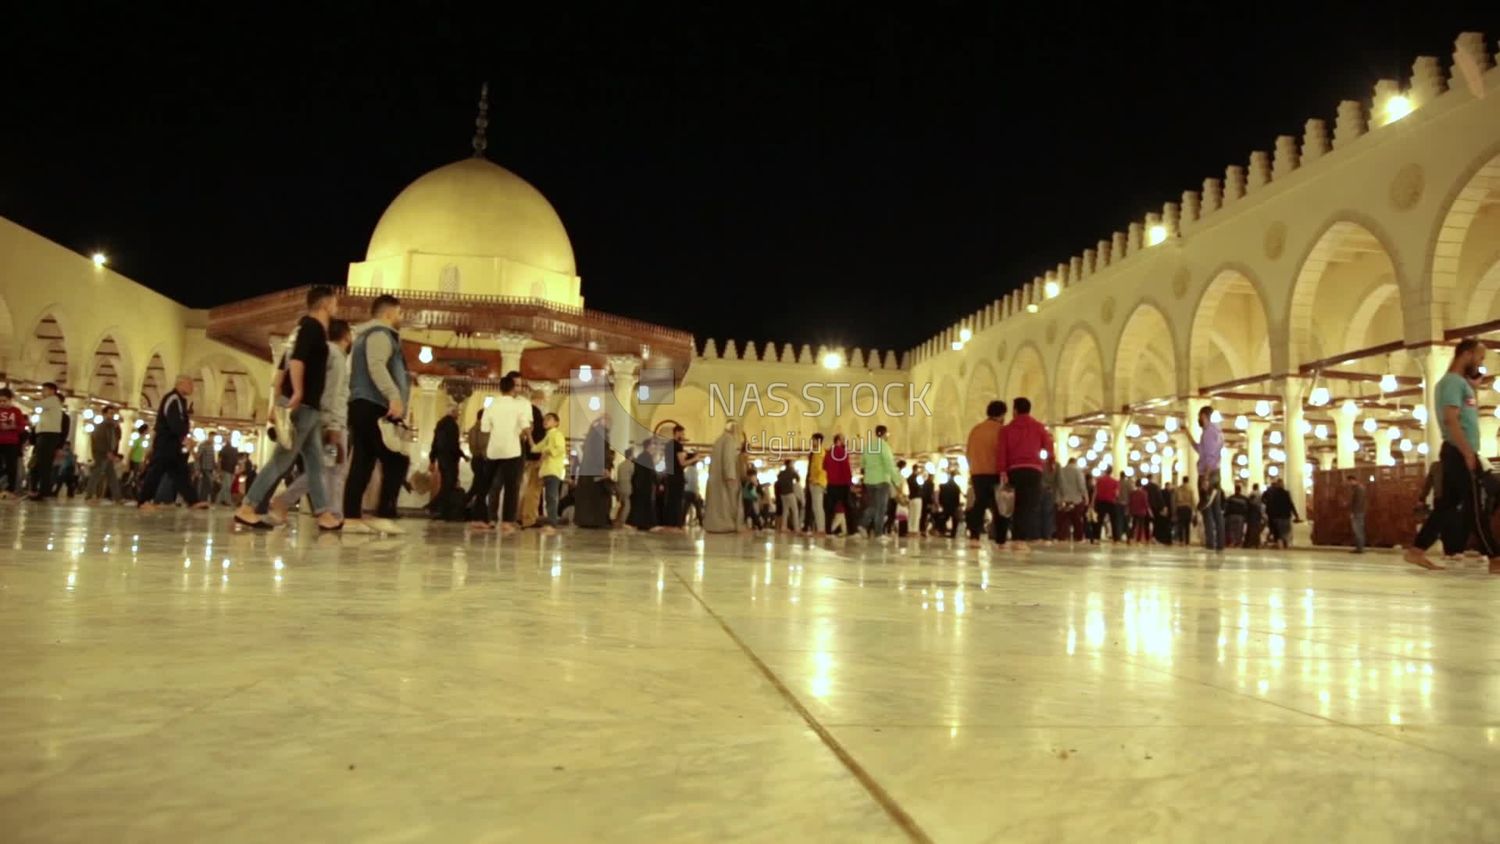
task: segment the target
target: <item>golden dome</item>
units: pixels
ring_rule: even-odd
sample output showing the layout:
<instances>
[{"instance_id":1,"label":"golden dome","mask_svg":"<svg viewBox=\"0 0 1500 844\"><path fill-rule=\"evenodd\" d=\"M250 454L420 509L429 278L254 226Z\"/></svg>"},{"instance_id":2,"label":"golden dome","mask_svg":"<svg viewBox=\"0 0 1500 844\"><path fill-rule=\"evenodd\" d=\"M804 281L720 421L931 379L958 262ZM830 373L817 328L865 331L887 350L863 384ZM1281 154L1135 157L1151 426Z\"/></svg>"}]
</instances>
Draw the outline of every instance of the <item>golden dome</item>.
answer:
<instances>
[{"instance_id":1,"label":"golden dome","mask_svg":"<svg viewBox=\"0 0 1500 844\"><path fill-rule=\"evenodd\" d=\"M546 198L533 186L510 171L481 157L471 157L433 170L408 185L387 208L375 228L367 250L366 261L416 253L450 256L496 257L566 276L576 275L575 259L564 224Z\"/></svg>"}]
</instances>

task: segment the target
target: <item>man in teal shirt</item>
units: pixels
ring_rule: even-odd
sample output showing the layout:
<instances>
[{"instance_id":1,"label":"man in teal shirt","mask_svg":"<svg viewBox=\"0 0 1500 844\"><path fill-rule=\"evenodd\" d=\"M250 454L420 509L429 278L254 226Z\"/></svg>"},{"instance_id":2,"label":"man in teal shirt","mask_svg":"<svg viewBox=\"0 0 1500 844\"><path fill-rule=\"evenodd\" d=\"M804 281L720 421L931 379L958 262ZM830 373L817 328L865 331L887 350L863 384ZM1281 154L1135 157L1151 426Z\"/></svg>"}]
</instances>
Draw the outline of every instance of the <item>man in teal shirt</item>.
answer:
<instances>
[{"instance_id":1,"label":"man in teal shirt","mask_svg":"<svg viewBox=\"0 0 1500 844\"><path fill-rule=\"evenodd\" d=\"M1491 573L1500 574L1500 552L1490 531L1487 516L1481 504L1479 452L1481 445L1476 394L1472 383L1481 377L1480 367L1485 354L1485 347L1476 339L1464 339L1456 345L1452 364L1436 386L1434 411L1430 421L1439 425L1443 441L1439 456L1443 479L1441 497L1420 530L1412 546L1406 549L1404 560L1427 570L1444 568L1430 560L1425 553L1457 520L1480 540L1481 550L1489 560Z\"/></svg>"},{"instance_id":2,"label":"man in teal shirt","mask_svg":"<svg viewBox=\"0 0 1500 844\"><path fill-rule=\"evenodd\" d=\"M869 527L871 537L878 536L882 542L890 541L884 533L884 526L892 484L902 482L890 447L886 440L887 426L877 425L873 439L867 443L861 461L864 491L864 508L861 519L861 527Z\"/></svg>"}]
</instances>

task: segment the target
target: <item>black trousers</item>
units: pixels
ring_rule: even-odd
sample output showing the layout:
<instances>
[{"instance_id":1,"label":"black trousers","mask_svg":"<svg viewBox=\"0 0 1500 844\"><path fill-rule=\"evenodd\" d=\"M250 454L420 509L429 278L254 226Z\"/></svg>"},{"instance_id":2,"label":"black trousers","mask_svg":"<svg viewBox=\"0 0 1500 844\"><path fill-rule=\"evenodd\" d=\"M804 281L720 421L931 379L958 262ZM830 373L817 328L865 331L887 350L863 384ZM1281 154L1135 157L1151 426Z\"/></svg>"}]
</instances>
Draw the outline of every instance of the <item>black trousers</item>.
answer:
<instances>
[{"instance_id":1,"label":"black trousers","mask_svg":"<svg viewBox=\"0 0 1500 844\"><path fill-rule=\"evenodd\" d=\"M35 470L33 476L33 490L36 495L45 497L54 494L54 458L62 443L62 435L58 433L37 433L33 450L33 458L35 462Z\"/></svg>"},{"instance_id":2,"label":"black trousers","mask_svg":"<svg viewBox=\"0 0 1500 844\"><path fill-rule=\"evenodd\" d=\"M1041 498L1041 470L1026 468L1009 469L1008 475L1009 481L1015 492L1015 510L1012 521L1014 538L1020 541L1032 541L1040 539L1042 534L1039 522Z\"/></svg>"},{"instance_id":3,"label":"black trousers","mask_svg":"<svg viewBox=\"0 0 1500 844\"><path fill-rule=\"evenodd\" d=\"M686 490L685 482L680 472L668 477L665 483L665 493L663 497L663 511L661 524L668 527L683 527L685 520Z\"/></svg>"},{"instance_id":4,"label":"black trousers","mask_svg":"<svg viewBox=\"0 0 1500 844\"><path fill-rule=\"evenodd\" d=\"M20 474L19 463L21 447L19 443L0 445L0 490L5 490L22 495L24 486L23 480Z\"/></svg>"},{"instance_id":5,"label":"black trousers","mask_svg":"<svg viewBox=\"0 0 1500 844\"><path fill-rule=\"evenodd\" d=\"M440 485L435 498L435 507L437 515L444 520L455 520L460 518L462 506L461 494L458 488L458 476L460 459L458 455L439 456L436 461L440 475Z\"/></svg>"},{"instance_id":6,"label":"black trousers","mask_svg":"<svg viewBox=\"0 0 1500 844\"><path fill-rule=\"evenodd\" d=\"M465 497L464 504L469 517L474 520L484 520L487 512L486 501L493 480L494 462L476 455L472 460L473 476L470 487Z\"/></svg>"},{"instance_id":7,"label":"black trousers","mask_svg":"<svg viewBox=\"0 0 1500 844\"><path fill-rule=\"evenodd\" d=\"M1487 515L1481 505L1480 482L1478 474L1469 470L1460 451L1446 442L1441 446L1439 458L1442 464L1443 480L1442 495L1419 531L1414 544L1424 552L1442 536L1450 535L1462 525L1478 538L1481 553L1487 558L1500 557L1500 551L1491 532Z\"/></svg>"},{"instance_id":8,"label":"black trousers","mask_svg":"<svg viewBox=\"0 0 1500 844\"><path fill-rule=\"evenodd\" d=\"M362 399L350 401L348 412L348 430L351 450L350 465L344 493L343 511L346 519L358 519L363 517L363 498L377 461L383 470L376 515L388 518L396 517L396 502L405 478L405 470L408 462L404 456L385 447L379 428L379 421L387 414L387 408Z\"/></svg>"},{"instance_id":9,"label":"black trousers","mask_svg":"<svg viewBox=\"0 0 1500 844\"><path fill-rule=\"evenodd\" d=\"M504 458L492 461L494 465L491 500L498 495L502 497L498 504L501 511L499 520L509 523L516 523L522 475L524 471L524 457L518 456L513 458ZM487 508L488 521L494 523L496 514L495 504L489 504Z\"/></svg>"},{"instance_id":10,"label":"black trousers","mask_svg":"<svg viewBox=\"0 0 1500 844\"><path fill-rule=\"evenodd\" d=\"M179 448L170 443L158 442L146 467L144 475L137 493L137 503L142 504L154 499L159 484L164 475L171 478L174 492L184 498L190 506L197 502L196 487L191 481L187 455Z\"/></svg>"},{"instance_id":11,"label":"black trousers","mask_svg":"<svg viewBox=\"0 0 1500 844\"><path fill-rule=\"evenodd\" d=\"M1000 543L1005 542L1001 526L1001 514L999 508L997 494L999 483L999 476L995 474L976 474L971 477L975 493L975 500L970 508L982 512L990 512L992 519L989 535L995 542Z\"/></svg>"},{"instance_id":12,"label":"black trousers","mask_svg":"<svg viewBox=\"0 0 1500 844\"><path fill-rule=\"evenodd\" d=\"M832 527L834 515L838 504L844 504L846 515L846 523L850 523L849 530L853 530L853 516L850 501L850 487L846 485L831 485L826 487L824 499L825 523L828 533L832 535Z\"/></svg>"}]
</instances>

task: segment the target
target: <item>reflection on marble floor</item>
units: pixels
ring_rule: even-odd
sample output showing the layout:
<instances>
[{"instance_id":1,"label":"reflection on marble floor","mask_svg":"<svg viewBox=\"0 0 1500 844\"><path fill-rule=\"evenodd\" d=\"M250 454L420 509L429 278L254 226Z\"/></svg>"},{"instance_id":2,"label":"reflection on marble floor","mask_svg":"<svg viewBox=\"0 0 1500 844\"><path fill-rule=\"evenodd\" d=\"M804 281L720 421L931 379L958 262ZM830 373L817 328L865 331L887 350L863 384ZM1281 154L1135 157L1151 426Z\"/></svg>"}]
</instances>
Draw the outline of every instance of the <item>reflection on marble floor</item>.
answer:
<instances>
[{"instance_id":1,"label":"reflection on marble floor","mask_svg":"<svg viewBox=\"0 0 1500 844\"><path fill-rule=\"evenodd\" d=\"M929 539L884 547L823 541L566 532L557 537L468 537L461 528L417 523L400 539L230 532L226 515L16 504L0 508L0 804L7 840L517 840L1009 841L1014 840L1500 840L1500 581L1479 568L1424 574L1384 555L1255 552L1216 559L1192 550L1040 550L1024 559ZM799 705L867 776L856 777L805 719ZM796 699L794 706L745 649Z\"/></svg>"}]
</instances>

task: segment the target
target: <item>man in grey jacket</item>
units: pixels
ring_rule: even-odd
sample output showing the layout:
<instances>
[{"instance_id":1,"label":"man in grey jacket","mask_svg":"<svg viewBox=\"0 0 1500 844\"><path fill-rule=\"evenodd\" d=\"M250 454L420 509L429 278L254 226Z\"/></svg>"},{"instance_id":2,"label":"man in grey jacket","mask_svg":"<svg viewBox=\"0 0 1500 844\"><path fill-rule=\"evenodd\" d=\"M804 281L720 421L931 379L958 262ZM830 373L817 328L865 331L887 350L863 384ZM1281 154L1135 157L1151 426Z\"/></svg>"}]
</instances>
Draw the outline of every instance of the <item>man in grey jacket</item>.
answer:
<instances>
[{"instance_id":1,"label":"man in grey jacket","mask_svg":"<svg viewBox=\"0 0 1500 844\"><path fill-rule=\"evenodd\" d=\"M380 432L381 419L401 420L405 418L410 386L410 376L402 353L400 340L401 306L395 296L381 295L371 304L372 319L356 328L349 362L350 396L348 407L348 436L352 453L343 503L347 531L402 533L390 520L396 517L396 502L403 483L408 462L406 456L387 447ZM365 524L362 501L377 461L382 471L376 518Z\"/></svg>"},{"instance_id":2,"label":"man in grey jacket","mask_svg":"<svg viewBox=\"0 0 1500 844\"><path fill-rule=\"evenodd\" d=\"M1058 504L1058 520L1062 528L1059 532L1059 537L1074 542L1088 541L1086 515L1089 506L1087 488L1081 464L1079 458L1074 458L1058 469L1056 481L1056 496Z\"/></svg>"}]
</instances>

